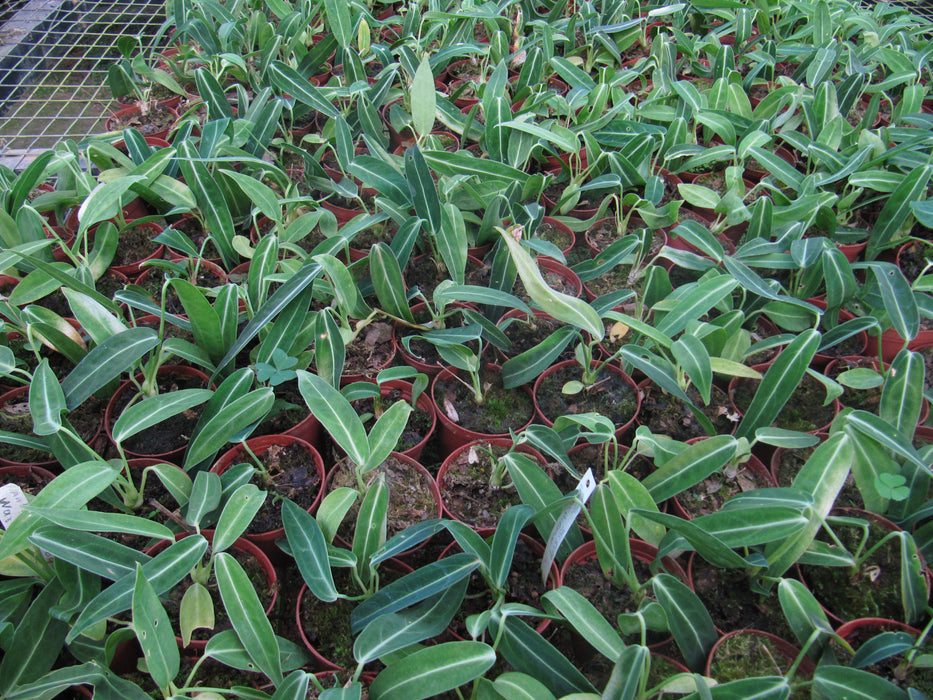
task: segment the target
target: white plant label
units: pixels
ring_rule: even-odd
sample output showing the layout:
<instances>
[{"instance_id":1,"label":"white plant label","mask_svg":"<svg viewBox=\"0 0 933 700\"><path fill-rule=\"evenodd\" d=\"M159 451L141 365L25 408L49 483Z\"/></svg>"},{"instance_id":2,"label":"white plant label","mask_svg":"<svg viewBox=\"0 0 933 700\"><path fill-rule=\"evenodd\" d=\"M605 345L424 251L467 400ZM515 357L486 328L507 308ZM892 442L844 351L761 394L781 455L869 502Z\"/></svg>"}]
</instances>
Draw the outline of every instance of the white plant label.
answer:
<instances>
[{"instance_id":1,"label":"white plant label","mask_svg":"<svg viewBox=\"0 0 933 700\"><path fill-rule=\"evenodd\" d=\"M553 562L556 556L559 547L582 509L582 504L586 503L594 491L597 485L591 469L588 469L581 479L576 489L579 502L575 501L568 504L557 518L547 543L543 557L541 570L542 580L546 583Z\"/></svg>"},{"instance_id":2,"label":"white plant label","mask_svg":"<svg viewBox=\"0 0 933 700\"><path fill-rule=\"evenodd\" d=\"M0 487L0 523L6 530L16 517L21 513L23 508L28 502L25 495L19 486L15 484L6 484Z\"/></svg>"}]
</instances>

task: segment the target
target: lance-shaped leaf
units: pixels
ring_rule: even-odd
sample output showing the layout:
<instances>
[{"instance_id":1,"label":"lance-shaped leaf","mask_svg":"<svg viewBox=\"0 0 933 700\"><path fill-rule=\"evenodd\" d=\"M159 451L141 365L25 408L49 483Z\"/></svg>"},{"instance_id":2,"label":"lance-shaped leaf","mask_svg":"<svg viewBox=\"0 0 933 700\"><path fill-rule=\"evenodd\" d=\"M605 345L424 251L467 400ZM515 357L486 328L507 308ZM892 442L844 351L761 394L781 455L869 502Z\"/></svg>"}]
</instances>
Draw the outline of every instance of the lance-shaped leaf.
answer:
<instances>
[{"instance_id":1,"label":"lance-shaped leaf","mask_svg":"<svg viewBox=\"0 0 933 700\"><path fill-rule=\"evenodd\" d=\"M409 322L415 323L405 291L405 284L399 264L391 248L383 243L378 243L371 247L369 255L371 273L374 289L379 303L384 311L391 315Z\"/></svg>"},{"instance_id":2,"label":"lance-shaped leaf","mask_svg":"<svg viewBox=\"0 0 933 700\"><path fill-rule=\"evenodd\" d=\"M467 577L480 566L480 561L473 555L465 553L458 553L427 565L383 587L379 591L356 607L351 614L351 628L355 634L381 615L398 611L422 601L446 589L458 581Z\"/></svg>"},{"instance_id":3,"label":"lance-shaped leaf","mask_svg":"<svg viewBox=\"0 0 933 700\"><path fill-rule=\"evenodd\" d=\"M207 230L224 260L226 265L233 266L238 257L232 243L235 232L232 216L220 187L201 160L194 143L185 140L179 147L179 164L182 172L197 201L198 207L204 218Z\"/></svg>"},{"instance_id":4,"label":"lance-shaped leaf","mask_svg":"<svg viewBox=\"0 0 933 700\"><path fill-rule=\"evenodd\" d=\"M210 417L189 443L184 463L185 468L189 469L210 457L241 433L249 426L262 420L272 408L275 398L273 389L265 387L254 390L228 403Z\"/></svg>"},{"instance_id":5,"label":"lance-shaped leaf","mask_svg":"<svg viewBox=\"0 0 933 700\"><path fill-rule=\"evenodd\" d=\"M909 700L907 692L881 677L868 671L836 665L821 665L814 674L812 689L813 697L818 700L834 700L845 697L849 700Z\"/></svg>"},{"instance_id":6,"label":"lance-shaped leaf","mask_svg":"<svg viewBox=\"0 0 933 700\"><path fill-rule=\"evenodd\" d=\"M167 613L151 585L143 575L141 566L137 565L135 573L135 584L132 599L132 618L136 636L145 657L148 671L159 689L167 689L178 673L180 666L180 654Z\"/></svg>"},{"instance_id":7,"label":"lance-shaped leaf","mask_svg":"<svg viewBox=\"0 0 933 700\"><path fill-rule=\"evenodd\" d=\"M142 573L152 586L157 595L161 595L182 580L201 559L207 549L207 541L201 535L191 535L176 542L142 565ZM135 581L135 574L130 574L119 579L93 599L85 608L74 623L66 641L72 641L87 629L110 616L118 614L130 608Z\"/></svg>"},{"instance_id":8,"label":"lance-shaped leaf","mask_svg":"<svg viewBox=\"0 0 933 700\"><path fill-rule=\"evenodd\" d=\"M758 428L769 425L773 422L797 387L817 350L820 338L819 332L813 329L808 329L797 336L778 356L767 371L759 386L736 431L736 437L752 437Z\"/></svg>"},{"instance_id":9,"label":"lance-shaped leaf","mask_svg":"<svg viewBox=\"0 0 933 700\"><path fill-rule=\"evenodd\" d=\"M416 214L427 222L429 228L436 235L440 235L442 220L441 204L436 185L426 162L417 146L412 146L405 152L405 174L409 182L410 191Z\"/></svg>"},{"instance_id":10,"label":"lance-shaped leaf","mask_svg":"<svg viewBox=\"0 0 933 700\"><path fill-rule=\"evenodd\" d=\"M215 554L227 550L244 533L263 504L268 495L268 491L262 491L254 484L247 483L239 486L229 496L218 519L212 543L212 549Z\"/></svg>"},{"instance_id":11,"label":"lance-shaped leaf","mask_svg":"<svg viewBox=\"0 0 933 700\"><path fill-rule=\"evenodd\" d=\"M461 641L443 643L421 649L403 657L387 666L374 681L370 689L370 697L374 700L419 700L441 694L467 683L482 675L496 662L496 651L483 642Z\"/></svg>"},{"instance_id":12,"label":"lance-shaped leaf","mask_svg":"<svg viewBox=\"0 0 933 700\"><path fill-rule=\"evenodd\" d=\"M562 586L546 593L543 598L546 608L550 608L565 619L573 628L580 635L601 654L609 659L615 659L624 651L625 645L617 631L585 597L574 589L566 586Z\"/></svg>"},{"instance_id":13,"label":"lance-shaped leaf","mask_svg":"<svg viewBox=\"0 0 933 700\"><path fill-rule=\"evenodd\" d=\"M657 504L672 497L698 483L720 469L735 456L736 444L735 439L727 435L719 435L695 443L687 447L675 457L667 461L656 471L647 476L642 482L654 499Z\"/></svg>"},{"instance_id":14,"label":"lance-shaped leaf","mask_svg":"<svg viewBox=\"0 0 933 700\"><path fill-rule=\"evenodd\" d=\"M913 431L918 422L923 400L922 396L925 372L925 364L922 354L904 349L894 359L885 378L879 406L879 416L901 433L908 435Z\"/></svg>"},{"instance_id":15,"label":"lance-shaped leaf","mask_svg":"<svg viewBox=\"0 0 933 700\"><path fill-rule=\"evenodd\" d=\"M549 691L559 697L572 693L592 693L596 690L580 671L558 650L533 629L521 620L511 616L507 617L493 616L490 622L490 631L494 638L500 639L499 650L503 657L515 670L530 675L545 685Z\"/></svg>"},{"instance_id":16,"label":"lance-shaped leaf","mask_svg":"<svg viewBox=\"0 0 933 700\"><path fill-rule=\"evenodd\" d=\"M47 484L31 501L31 506L38 509L79 508L99 494L116 479L118 473L104 462L88 462L71 467ZM27 545L27 538L45 521L37 514L25 510L9 525L0 541L0 560L21 552Z\"/></svg>"},{"instance_id":17,"label":"lance-shaped leaf","mask_svg":"<svg viewBox=\"0 0 933 700\"><path fill-rule=\"evenodd\" d=\"M334 602L337 598L337 591L334 583L327 551L327 544L322 531L316 520L308 513L289 500L284 500L282 508L282 516L285 534L302 577L314 595L323 602Z\"/></svg>"},{"instance_id":18,"label":"lance-shaped leaf","mask_svg":"<svg viewBox=\"0 0 933 700\"><path fill-rule=\"evenodd\" d=\"M215 576L224 608L239 639L257 667L277 685L281 683L283 679L278 647L274 632L251 581L243 569L233 557L224 551L215 556Z\"/></svg>"},{"instance_id":19,"label":"lance-shaped leaf","mask_svg":"<svg viewBox=\"0 0 933 700\"><path fill-rule=\"evenodd\" d=\"M671 631L679 648L683 654L688 666L696 671L703 668L710 650L719 636L709 614L696 594L684 584L669 574L662 573L654 577L652 584L655 595L667 615Z\"/></svg>"},{"instance_id":20,"label":"lance-shaped leaf","mask_svg":"<svg viewBox=\"0 0 933 700\"><path fill-rule=\"evenodd\" d=\"M33 423L33 431L36 435L45 436L57 433L62 427L62 412L66 410L66 400L60 384L49 364L49 359L43 358L34 371L32 381L29 388L29 410Z\"/></svg>"},{"instance_id":21,"label":"lance-shaped leaf","mask_svg":"<svg viewBox=\"0 0 933 700\"><path fill-rule=\"evenodd\" d=\"M605 329L598 313L588 304L582 300L552 289L545 281L538 266L524 247L508 231L500 230L501 236L507 246L518 273L529 296L540 308L552 317L589 333L594 342L604 338Z\"/></svg>"},{"instance_id":22,"label":"lance-shaped leaf","mask_svg":"<svg viewBox=\"0 0 933 700\"><path fill-rule=\"evenodd\" d=\"M804 584L794 579L782 579L778 587L778 595L781 608L790 627L801 646L807 642L815 631L819 630L822 634L807 652L812 659L818 660L832 635L833 630L820 604Z\"/></svg>"},{"instance_id":23,"label":"lance-shaped leaf","mask_svg":"<svg viewBox=\"0 0 933 700\"><path fill-rule=\"evenodd\" d=\"M150 558L143 553L94 533L77 531L55 526L43 526L30 535L29 540L45 552L63 561L71 563L83 570L108 579L113 580L134 572L136 564L148 562Z\"/></svg>"},{"instance_id":24,"label":"lance-shaped leaf","mask_svg":"<svg viewBox=\"0 0 933 700\"><path fill-rule=\"evenodd\" d=\"M61 382L61 387L64 392L67 406L69 410L75 409L101 388L124 372L132 368L134 363L159 343L158 333L150 328L139 327L126 329L108 337L89 351Z\"/></svg>"},{"instance_id":25,"label":"lance-shaped leaf","mask_svg":"<svg viewBox=\"0 0 933 700\"><path fill-rule=\"evenodd\" d=\"M358 636L354 643L354 656L358 663L364 664L440 634L445 630L460 607L469 581L467 577L453 584L445 590L406 610L381 616L369 623Z\"/></svg>"},{"instance_id":26,"label":"lance-shaped leaf","mask_svg":"<svg viewBox=\"0 0 933 700\"><path fill-rule=\"evenodd\" d=\"M336 389L320 377L305 371L299 371L297 380L300 391L307 405L337 444L346 452L355 465L365 464L369 455L369 442L363 423L346 398Z\"/></svg>"},{"instance_id":27,"label":"lance-shaped leaf","mask_svg":"<svg viewBox=\"0 0 933 700\"><path fill-rule=\"evenodd\" d=\"M210 399L212 392L208 389L199 389L194 388L179 390L146 398L126 408L114 424L112 431L113 440L119 444L131 437L169 418L201 404Z\"/></svg>"}]
</instances>

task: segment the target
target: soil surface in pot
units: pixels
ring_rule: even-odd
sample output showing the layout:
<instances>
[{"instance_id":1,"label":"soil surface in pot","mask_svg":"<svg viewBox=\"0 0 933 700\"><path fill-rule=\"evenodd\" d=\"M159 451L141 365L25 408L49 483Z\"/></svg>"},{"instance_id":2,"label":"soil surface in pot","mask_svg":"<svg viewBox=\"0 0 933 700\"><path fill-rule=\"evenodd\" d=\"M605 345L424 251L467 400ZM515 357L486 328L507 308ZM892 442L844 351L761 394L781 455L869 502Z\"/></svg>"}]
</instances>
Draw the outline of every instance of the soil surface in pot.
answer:
<instances>
[{"instance_id":1,"label":"soil surface in pot","mask_svg":"<svg viewBox=\"0 0 933 700\"><path fill-rule=\"evenodd\" d=\"M274 389L275 398L271 412L251 434L251 437L266 435L282 434L299 424L303 420L309 416L310 412L298 388L297 381L293 379L278 385Z\"/></svg>"},{"instance_id":2,"label":"soil surface in pot","mask_svg":"<svg viewBox=\"0 0 933 700\"><path fill-rule=\"evenodd\" d=\"M425 475L409 464L391 456L386 461L365 476L366 483L371 485L380 474L384 475L389 494L389 500L387 514L387 539L411 525L424 520L437 517L437 506ZM339 487L359 488L354 470L348 459L344 458L337 462L329 487L330 491ZM352 542L360 503L358 498L351 507L338 530L338 534L345 542Z\"/></svg>"},{"instance_id":3,"label":"soil surface in pot","mask_svg":"<svg viewBox=\"0 0 933 700\"><path fill-rule=\"evenodd\" d=\"M638 421L642 425L648 426L654 434L662 434L676 440L682 441L707 435L687 404L654 385L648 385L644 391ZM709 406L704 405L701 396L694 386L690 386L686 394L712 423L718 434L728 434L733 431L738 417L734 415L726 393L714 385Z\"/></svg>"},{"instance_id":4,"label":"soil surface in pot","mask_svg":"<svg viewBox=\"0 0 933 700\"><path fill-rule=\"evenodd\" d=\"M554 244L558 249L562 251L569 247L575 239L572 233L564 230L553 223L549 222L540 223L535 232L534 237Z\"/></svg>"},{"instance_id":5,"label":"soil surface in pot","mask_svg":"<svg viewBox=\"0 0 933 700\"><path fill-rule=\"evenodd\" d=\"M746 463L737 465L727 465L719 471L695 485L679 493L676 497L682 508L695 518L700 516L718 512L727 501L740 493L772 486L770 480L763 474L757 474L750 469Z\"/></svg>"},{"instance_id":6,"label":"soil surface in pot","mask_svg":"<svg viewBox=\"0 0 933 700\"><path fill-rule=\"evenodd\" d=\"M480 376L485 395L483 404L479 405L474 402L472 388L457 379L449 377L441 377L435 385L434 396L438 409L451 421L464 428L475 432L493 435L507 433L511 430L521 430L529 421L534 413L534 404L530 394L520 389L503 389L500 372L483 370Z\"/></svg>"},{"instance_id":7,"label":"soil surface in pot","mask_svg":"<svg viewBox=\"0 0 933 700\"><path fill-rule=\"evenodd\" d=\"M312 506L319 491L321 479L312 455L305 446L299 443L294 443L285 446L273 444L257 456L265 473L255 473L250 482L268 493L264 503L251 521L246 531L249 534L258 534L282 528L281 511L281 498L287 498L306 511ZM253 462L245 453L241 457L242 461Z\"/></svg>"},{"instance_id":8,"label":"soil surface in pot","mask_svg":"<svg viewBox=\"0 0 933 700\"><path fill-rule=\"evenodd\" d=\"M152 236L159 235L155 231L143 226L131 226L120 232L120 242L111 265L120 266L136 263L150 256L158 250L159 244L152 242Z\"/></svg>"},{"instance_id":9,"label":"soil surface in pot","mask_svg":"<svg viewBox=\"0 0 933 700\"><path fill-rule=\"evenodd\" d=\"M834 402L824 406L826 391L822 384L807 373L779 413L774 423L777 427L805 432L817 430L829 424L835 416L835 406ZM744 414L748 409L761 380L741 378L735 384L731 395L735 406Z\"/></svg>"},{"instance_id":10,"label":"soil surface in pot","mask_svg":"<svg viewBox=\"0 0 933 700\"><path fill-rule=\"evenodd\" d=\"M720 569L703 560L698 554L692 559L692 576L694 589L718 628L724 632L745 628L759 629L789 640L795 639L781 610L774 597L765 597L751 590L751 581L746 571L739 569Z\"/></svg>"},{"instance_id":11,"label":"soil surface in pot","mask_svg":"<svg viewBox=\"0 0 933 700\"><path fill-rule=\"evenodd\" d=\"M508 447L485 443L460 452L456 459L448 460L442 483L438 484L444 504L449 511L459 519L474 528L491 528L496 526L502 514L509 506L521 504L521 500L506 471L502 476L501 486L490 485L490 477L499 459L510 451Z\"/></svg>"},{"instance_id":12,"label":"soil surface in pot","mask_svg":"<svg viewBox=\"0 0 933 700\"><path fill-rule=\"evenodd\" d=\"M432 425L432 415L416 405L410 414L405 428L396 445L395 452L405 452L421 442L428 435ZM351 404L363 420L364 425L368 434L378 419L375 408L376 403L374 398L354 400ZM379 404L379 416L397 402L405 400L400 389L391 389L388 394L381 397Z\"/></svg>"},{"instance_id":13,"label":"soil surface in pot","mask_svg":"<svg viewBox=\"0 0 933 700\"><path fill-rule=\"evenodd\" d=\"M120 116L111 116L111 131L121 131L127 128L136 128L144 137L168 129L175 121L176 117L169 108L157 104L150 107L146 115L136 112Z\"/></svg>"},{"instance_id":14,"label":"soil surface in pot","mask_svg":"<svg viewBox=\"0 0 933 700\"><path fill-rule=\"evenodd\" d=\"M590 412L597 412L611 420L617 427L625 424L635 415L638 406L636 391L623 377L604 369L599 375L595 384L577 394L563 394L562 389L567 382L581 380L582 369L578 364L557 369L543 378L538 388L537 402L543 414L553 421L557 416Z\"/></svg>"},{"instance_id":15,"label":"soil surface in pot","mask_svg":"<svg viewBox=\"0 0 933 700\"><path fill-rule=\"evenodd\" d=\"M163 454L186 446L193 430L203 410L203 406L199 405L171 417L127 439L122 445L136 454ZM160 395L188 388L205 388L204 381L197 377L163 376L157 378L158 391ZM132 400L137 399L138 393L133 388L123 393L117 401L112 417L115 421Z\"/></svg>"},{"instance_id":16,"label":"soil surface in pot","mask_svg":"<svg viewBox=\"0 0 933 700\"><path fill-rule=\"evenodd\" d=\"M831 612L844 621L867 617L878 617L903 621L904 613L900 598L900 544L895 540L889 540L856 570L846 567L836 567L801 565L801 570L808 585L818 600ZM834 526L834 531L849 552L856 551L862 530L852 527ZM887 534L882 527L871 525L865 552L876 544ZM817 539L829 539L822 531Z\"/></svg>"},{"instance_id":17,"label":"soil surface in pot","mask_svg":"<svg viewBox=\"0 0 933 700\"><path fill-rule=\"evenodd\" d=\"M592 227L587 231L586 238L591 245L601 252L617 240L625 235L645 226L644 222L639 218L633 216L629 221L625 233L620 232L615 220L605 220ZM660 251L664 244L665 238L662 232L655 230L652 234L652 239L646 259L651 259Z\"/></svg>"},{"instance_id":18,"label":"soil surface in pot","mask_svg":"<svg viewBox=\"0 0 933 700\"><path fill-rule=\"evenodd\" d=\"M647 595L640 601L625 584L615 584L604 575L597 558L593 557L582 562L578 561L564 569L564 578L561 584L572 588L582 595L608 620L615 626L619 615L636 612L645 600L654 600L650 587L642 591ZM647 581L653 577L649 563L633 558L634 573L640 583ZM648 629L645 643L649 645L661 643L670 637L669 632L654 632ZM619 630L627 644L641 644L640 632L626 635Z\"/></svg>"},{"instance_id":19,"label":"soil surface in pot","mask_svg":"<svg viewBox=\"0 0 933 700\"><path fill-rule=\"evenodd\" d=\"M913 283L920 275L926 267L926 259L928 256L933 257L933 250L928 242L923 241L913 241L900 252L898 262L900 269L909 282Z\"/></svg>"}]
</instances>

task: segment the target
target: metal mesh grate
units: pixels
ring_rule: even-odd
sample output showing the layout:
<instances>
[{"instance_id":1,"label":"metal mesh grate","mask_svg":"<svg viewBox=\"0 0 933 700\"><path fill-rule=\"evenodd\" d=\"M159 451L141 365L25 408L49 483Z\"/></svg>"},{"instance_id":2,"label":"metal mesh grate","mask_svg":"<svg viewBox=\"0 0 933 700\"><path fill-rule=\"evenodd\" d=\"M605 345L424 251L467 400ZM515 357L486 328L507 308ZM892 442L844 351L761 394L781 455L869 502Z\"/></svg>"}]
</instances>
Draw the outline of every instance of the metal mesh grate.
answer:
<instances>
[{"instance_id":1,"label":"metal mesh grate","mask_svg":"<svg viewBox=\"0 0 933 700\"><path fill-rule=\"evenodd\" d=\"M79 140L90 134L104 132L104 123L111 112L114 102L106 83L108 65L120 55L115 45L119 36L137 34L143 37L143 45L148 51L164 18L164 3L160 0L128 0L120 2L53 0L29 0L0 27L0 110L0 163L15 169L23 168L34 156L63 139Z\"/></svg>"}]
</instances>

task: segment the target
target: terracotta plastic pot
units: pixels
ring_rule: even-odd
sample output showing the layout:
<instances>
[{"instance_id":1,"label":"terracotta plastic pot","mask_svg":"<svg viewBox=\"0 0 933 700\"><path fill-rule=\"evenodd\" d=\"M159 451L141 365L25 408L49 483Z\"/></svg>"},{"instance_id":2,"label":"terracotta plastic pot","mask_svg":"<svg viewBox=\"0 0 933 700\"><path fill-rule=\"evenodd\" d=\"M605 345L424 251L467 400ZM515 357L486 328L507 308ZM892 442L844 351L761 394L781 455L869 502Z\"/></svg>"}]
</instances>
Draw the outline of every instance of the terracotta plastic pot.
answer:
<instances>
[{"instance_id":1,"label":"terracotta plastic pot","mask_svg":"<svg viewBox=\"0 0 933 700\"><path fill-rule=\"evenodd\" d=\"M267 590L272 592L271 599L265 609L266 617L270 615L275 606L278 593L279 584L276 571L272 563L263 551L254 544L243 538L238 538L230 548L252 557L258 562L262 570ZM180 649L203 651L208 641L192 639L186 647L180 636L176 636L176 640ZM153 557L169 546L168 541L162 540L145 551L146 554ZM209 544L213 541L214 532L210 530L202 530L200 534L206 538ZM190 535L192 533L179 533L174 536L176 542ZM173 629L177 629L177 619L173 625Z\"/></svg>"},{"instance_id":2,"label":"terracotta plastic pot","mask_svg":"<svg viewBox=\"0 0 933 700\"><path fill-rule=\"evenodd\" d=\"M503 430L497 433L481 433L466 427L455 421L448 415L449 409L439 404L437 400L439 389L444 383L457 381L458 371L451 368L445 368L436 375L431 386L430 393L440 425L438 432L444 457L460 446L481 439L510 438L510 429L517 433L524 429L534 421L535 413L533 409L525 422L520 417L516 417L512 425L502 424ZM499 372L501 368L497 365L487 364L486 371ZM531 392L526 384L512 391L522 391L531 396ZM460 378L465 380L469 384L471 380L463 377L460 373Z\"/></svg>"},{"instance_id":3,"label":"terracotta plastic pot","mask_svg":"<svg viewBox=\"0 0 933 700\"><path fill-rule=\"evenodd\" d=\"M108 403L104 416L104 424L108 438L112 444L116 444L113 439L112 428L118 418L124 401L128 401L137 391L137 386L131 381L127 380L116 390ZM210 387L210 381L208 376L196 368L180 365L164 365L157 370L157 378L179 377L188 380L205 388ZM152 458L171 463L179 464L187 447L187 441L180 446L157 454L147 454L130 449L124 445L123 449L129 458ZM137 382L141 384L144 376L140 373L135 378Z\"/></svg>"},{"instance_id":4,"label":"terracotta plastic pot","mask_svg":"<svg viewBox=\"0 0 933 700\"><path fill-rule=\"evenodd\" d=\"M118 128L118 120L139 117L141 121L138 125L133 126L145 136L149 136L162 139L167 137L172 125L178 118L178 113L173 109L163 105L154 107L168 115L169 126L162 128L158 128L146 121L142 121L143 119L140 108L136 105L119 110L105 121L105 131L114 131Z\"/></svg>"},{"instance_id":5,"label":"terracotta plastic pot","mask_svg":"<svg viewBox=\"0 0 933 700\"><path fill-rule=\"evenodd\" d=\"M306 507L307 512L312 513L317 507L323 497L325 477L325 470L323 460L317 449L312 444L294 436L285 434L260 436L247 440L246 446L259 458L274 447L300 446L308 453L313 464L313 471L318 477L317 487L311 505ZM277 555L279 551L274 542L284 536L284 525L268 531L243 535L246 539L260 547L270 556ZM252 463L252 459L241 443L222 455L211 468L212 472L221 475L233 464L244 462ZM273 498L271 494L267 498Z\"/></svg>"},{"instance_id":6,"label":"terracotta plastic pot","mask_svg":"<svg viewBox=\"0 0 933 700\"><path fill-rule=\"evenodd\" d=\"M635 399L636 404L635 411L623 424L616 424L615 436L620 437L633 425L638 414L641 402L641 395L633 379L618 366L614 364L606 364L601 372L608 373L629 387ZM539 396L541 392L542 383L555 373L562 370L575 368L579 371L579 363L575 360L570 360L552 365L539 376L534 385L533 392L537 414L541 421L552 427L557 416L549 416L541 406ZM606 381L606 376L601 374L601 378L597 380L597 384Z\"/></svg>"},{"instance_id":7,"label":"terracotta plastic pot","mask_svg":"<svg viewBox=\"0 0 933 700\"><path fill-rule=\"evenodd\" d=\"M436 481L441 497L444 512L444 516L464 523L475 529L494 528L500 514L489 513L489 518L481 522L472 521L464 518L461 510L451 503L447 483L447 476L451 469L455 469L460 458L472 450L484 463L489 457L485 450L492 445L507 450L513 446L513 441L508 438L494 438L474 441L468 443L456 449L445 458L438 471ZM536 450L524 443L514 448L519 452L529 456L543 468L548 464L544 457ZM489 475L484 468L485 487L491 491L488 482ZM509 478L506 473L506 484Z\"/></svg>"},{"instance_id":8,"label":"terracotta plastic pot","mask_svg":"<svg viewBox=\"0 0 933 700\"><path fill-rule=\"evenodd\" d=\"M905 345L910 351L916 351L933 346L933 330L921 330L915 338L906 342L892 327L884 331L881 336L881 357L886 362L891 362ZM873 337L869 345L873 354L877 353L878 341Z\"/></svg>"},{"instance_id":9,"label":"terracotta plastic pot","mask_svg":"<svg viewBox=\"0 0 933 700\"><path fill-rule=\"evenodd\" d=\"M573 578L572 570L576 567L599 565L595 542L590 540L574 550L567 558L561 566L560 575L561 584L565 586L573 585L567 581ZM649 565L655 562L658 556L658 550L655 546L636 538L629 538L629 545L633 561ZM688 577L682 566L675 559L666 556L661 559L661 570L674 576L684 583L688 585ZM655 650L662 648L672 639L669 634L649 644L649 648ZM632 643L641 643L641 639L628 639ZM634 608L626 612L635 612Z\"/></svg>"}]
</instances>

